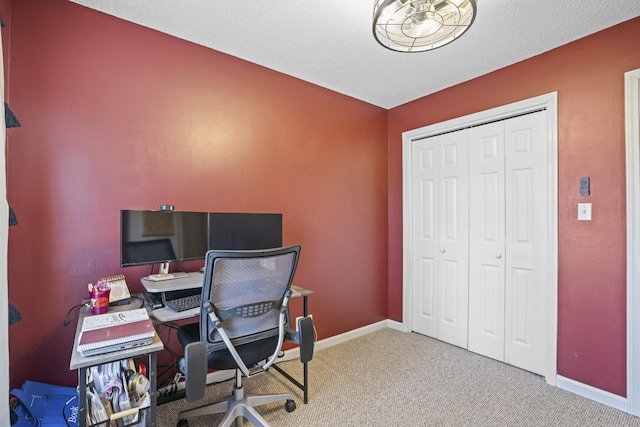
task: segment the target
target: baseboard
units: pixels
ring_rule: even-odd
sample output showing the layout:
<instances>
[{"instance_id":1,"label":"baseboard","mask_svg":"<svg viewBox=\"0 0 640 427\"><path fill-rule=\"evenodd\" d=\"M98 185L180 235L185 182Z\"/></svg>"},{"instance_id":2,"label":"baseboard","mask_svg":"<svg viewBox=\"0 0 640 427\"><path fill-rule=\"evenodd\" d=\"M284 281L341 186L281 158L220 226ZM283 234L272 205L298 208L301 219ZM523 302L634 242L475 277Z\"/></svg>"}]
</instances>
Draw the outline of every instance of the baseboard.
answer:
<instances>
[{"instance_id":1,"label":"baseboard","mask_svg":"<svg viewBox=\"0 0 640 427\"><path fill-rule=\"evenodd\" d=\"M340 344L375 331L389 327L396 327L389 325L390 320L384 320L379 322L353 330L315 342L314 347L314 351L325 349L335 345ZM288 360L299 359L299 348L297 347L286 351L283 357L278 359L277 362L290 361Z\"/></svg>"},{"instance_id":2,"label":"baseboard","mask_svg":"<svg viewBox=\"0 0 640 427\"><path fill-rule=\"evenodd\" d=\"M403 332L409 332L404 323L391 320L387 319L387 327L396 330Z\"/></svg>"},{"instance_id":3,"label":"baseboard","mask_svg":"<svg viewBox=\"0 0 640 427\"><path fill-rule=\"evenodd\" d=\"M628 402L626 398L614 394L579 382L562 376L558 375L556 379L556 386L559 388L576 394L622 411L629 413L628 406Z\"/></svg>"}]
</instances>

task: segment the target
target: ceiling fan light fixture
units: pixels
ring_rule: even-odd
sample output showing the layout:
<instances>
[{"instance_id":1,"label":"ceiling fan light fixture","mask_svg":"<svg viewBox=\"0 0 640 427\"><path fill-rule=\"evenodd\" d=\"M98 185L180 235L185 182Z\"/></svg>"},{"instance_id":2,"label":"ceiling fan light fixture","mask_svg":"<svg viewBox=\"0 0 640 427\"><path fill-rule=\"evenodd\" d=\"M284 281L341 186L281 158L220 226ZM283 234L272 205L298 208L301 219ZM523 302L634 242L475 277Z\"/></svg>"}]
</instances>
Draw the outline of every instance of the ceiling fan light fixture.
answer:
<instances>
[{"instance_id":1,"label":"ceiling fan light fixture","mask_svg":"<svg viewBox=\"0 0 640 427\"><path fill-rule=\"evenodd\" d=\"M467 31L475 19L477 6L475 0L375 0L373 11L373 33L376 41L386 48L401 52L421 52L435 49L450 43L458 38Z\"/></svg>"}]
</instances>

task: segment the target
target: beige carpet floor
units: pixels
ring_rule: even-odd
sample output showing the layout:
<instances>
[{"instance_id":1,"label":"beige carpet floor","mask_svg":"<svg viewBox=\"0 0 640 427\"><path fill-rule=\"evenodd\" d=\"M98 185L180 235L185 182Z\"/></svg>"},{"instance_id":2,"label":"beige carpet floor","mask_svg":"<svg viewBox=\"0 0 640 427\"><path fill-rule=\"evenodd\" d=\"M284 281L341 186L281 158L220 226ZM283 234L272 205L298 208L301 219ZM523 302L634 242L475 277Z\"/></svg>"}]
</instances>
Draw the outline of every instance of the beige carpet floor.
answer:
<instances>
[{"instance_id":1,"label":"beige carpet floor","mask_svg":"<svg viewBox=\"0 0 640 427\"><path fill-rule=\"evenodd\" d=\"M316 352L309 366L310 397L308 405L302 404L302 393L274 370L244 381L246 393L255 394L291 392L298 408L288 414L281 403L259 407L259 411L272 426L299 426L306 427L351 426L385 427L390 426L640 426L640 419L626 413L549 385L539 376L421 335L388 329L382 329L350 341ZM208 386L204 401L190 404L183 399L158 406L157 427L176 426L178 411L225 398L231 394L233 382ZM222 416L212 415L189 420L190 427L216 426ZM279 365L295 376L301 379L302 368L298 361L289 361Z\"/></svg>"}]
</instances>

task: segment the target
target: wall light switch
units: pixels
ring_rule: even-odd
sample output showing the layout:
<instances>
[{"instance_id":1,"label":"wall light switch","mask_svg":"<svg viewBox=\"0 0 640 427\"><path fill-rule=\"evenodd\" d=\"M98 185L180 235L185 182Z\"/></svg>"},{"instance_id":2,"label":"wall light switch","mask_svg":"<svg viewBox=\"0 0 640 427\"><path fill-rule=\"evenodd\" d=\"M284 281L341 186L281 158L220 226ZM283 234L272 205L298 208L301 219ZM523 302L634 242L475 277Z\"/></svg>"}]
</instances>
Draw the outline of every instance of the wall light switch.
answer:
<instances>
[{"instance_id":1,"label":"wall light switch","mask_svg":"<svg viewBox=\"0 0 640 427\"><path fill-rule=\"evenodd\" d=\"M592 204L590 203L579 203L578 206L578 220L589 220L589 222L592 218Z\"/></svg>"}]
</instances>

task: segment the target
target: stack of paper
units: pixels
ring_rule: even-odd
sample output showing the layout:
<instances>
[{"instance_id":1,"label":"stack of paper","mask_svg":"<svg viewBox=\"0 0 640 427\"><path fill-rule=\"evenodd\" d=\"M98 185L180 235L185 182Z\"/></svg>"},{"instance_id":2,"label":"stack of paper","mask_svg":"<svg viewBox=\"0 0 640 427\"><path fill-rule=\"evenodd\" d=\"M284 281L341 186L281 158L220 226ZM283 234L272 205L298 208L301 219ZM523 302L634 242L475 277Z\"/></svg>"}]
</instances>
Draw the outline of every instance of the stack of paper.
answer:
<instances>
[{"instance_id":1,"label":"stack of paper","mask_svg":"<svg viewBox=\"0 0 640 427\"><path fill-rule=\"evenodd\" d=\"M155 329L145 309L135 309L126 311L114 312L84 317L78 344L78 350L82 356L89 356L141 346L150 344L155 334Z\"/></svg>"}]
</instances>

